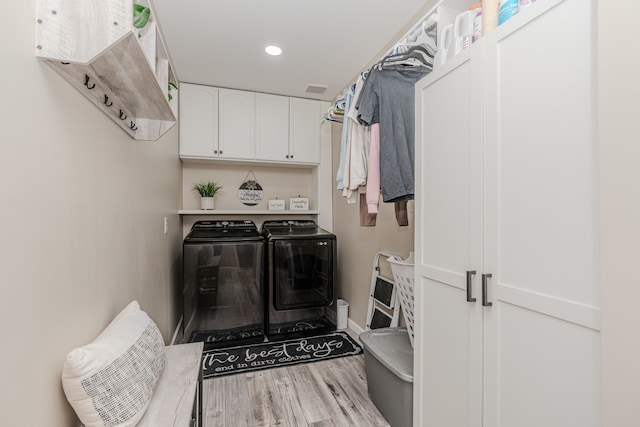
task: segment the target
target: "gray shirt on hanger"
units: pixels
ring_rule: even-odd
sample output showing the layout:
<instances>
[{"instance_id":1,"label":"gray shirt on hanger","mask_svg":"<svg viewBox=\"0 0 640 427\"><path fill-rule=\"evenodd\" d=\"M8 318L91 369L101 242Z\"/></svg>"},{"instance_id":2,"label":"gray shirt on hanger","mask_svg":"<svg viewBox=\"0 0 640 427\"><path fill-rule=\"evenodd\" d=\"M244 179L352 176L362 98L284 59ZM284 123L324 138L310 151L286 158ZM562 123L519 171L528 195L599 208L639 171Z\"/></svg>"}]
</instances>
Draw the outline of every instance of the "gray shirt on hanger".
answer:
<instances>
[{"instance_id":1,"label":"gray shirt on hanger","mask_svg":"<svg viewBox=\"0 0 640 427\"><path fill-rule=\"evenodd\" d=\"M383 202L394 202L414 199L415 108L414 103L414 89L415 83L431 71L429 67L419 66L398 66L386 66L381 70L376 66L372 67L363 87L357 106L359 111L358 119L364 124L369 125L380 122L380 179Z\"/></svg>"}]
</instances>

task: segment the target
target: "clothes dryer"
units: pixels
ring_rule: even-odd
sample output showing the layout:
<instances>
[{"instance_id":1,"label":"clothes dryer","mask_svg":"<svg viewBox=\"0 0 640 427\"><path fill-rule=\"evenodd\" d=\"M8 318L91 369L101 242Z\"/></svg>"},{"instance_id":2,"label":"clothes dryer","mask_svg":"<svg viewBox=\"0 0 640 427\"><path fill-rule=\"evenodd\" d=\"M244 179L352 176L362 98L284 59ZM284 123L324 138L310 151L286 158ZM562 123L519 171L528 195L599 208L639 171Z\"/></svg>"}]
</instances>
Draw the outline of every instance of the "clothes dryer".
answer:
<instances>
[{"instance_id":1,"label":"clothes dryer","mask_svg":"<svg viewBox=\"0 0 640 427\"><path fill-rule=\"evenodd\" d=\"M313 220L281 220L279 221L264 221L262 228L262 233L266 240L266 268L267 300L265 310L266 315L267 335L270 340L317 334L336 329L334 285L336 281L336 236L317 226Z\"/></svg>"}]
</instances>

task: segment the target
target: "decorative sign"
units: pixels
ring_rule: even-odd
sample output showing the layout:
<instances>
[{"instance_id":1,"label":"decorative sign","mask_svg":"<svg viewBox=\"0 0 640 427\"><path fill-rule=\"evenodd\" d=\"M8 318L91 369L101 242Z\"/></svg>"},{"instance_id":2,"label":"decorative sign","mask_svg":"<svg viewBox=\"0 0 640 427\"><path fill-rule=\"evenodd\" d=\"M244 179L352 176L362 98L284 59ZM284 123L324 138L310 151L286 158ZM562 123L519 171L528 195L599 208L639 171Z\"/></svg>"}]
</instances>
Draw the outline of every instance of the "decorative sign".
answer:
<instances>
[{"instance_id":1,"label":"decorative sign","mask_svg":"<svg viewBox=\"0 0 640 427\"><path fill-rule=\"evenodd\" d=\"M293 211L304 211L309 210L309 198L298 197L296 198L290 198L289 203L289 209Z\"/></svg>"},{"instance_id":2,"label":"decorative sign","mask_svg":"<svg viewBox=\"0 0 640 427\"><path fill-rule=\"evenodd\" d=\"M252 171L250 171L242 184L239 188L238 193L238 197L241 202L246 205L250 206L254 206L258 204L262 201L263 197L263 188L261 187Z\"/></svg>"},{"instance_id":3,"label":"decorative sign","mask_svg":"<svg viewBox=\"0 0 640 427\"><path fill-rule=\"evenodd\" d=\"M268 210L279 211L284 211L285 209L285 200L271 199L273 200L269 200Z\"/></svg>"}]
</instances>

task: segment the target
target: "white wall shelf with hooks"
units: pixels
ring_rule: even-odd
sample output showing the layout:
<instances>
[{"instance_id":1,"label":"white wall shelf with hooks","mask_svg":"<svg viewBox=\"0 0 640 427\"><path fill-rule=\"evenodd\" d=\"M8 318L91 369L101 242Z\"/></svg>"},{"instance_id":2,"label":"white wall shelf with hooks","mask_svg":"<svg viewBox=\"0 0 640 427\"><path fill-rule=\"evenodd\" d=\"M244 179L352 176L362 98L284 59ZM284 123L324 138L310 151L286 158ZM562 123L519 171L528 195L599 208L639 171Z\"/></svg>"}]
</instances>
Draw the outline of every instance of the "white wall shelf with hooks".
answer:
<instances>
[{"instance_id":1,"label":"white wall shelf with hooks","mask_svg":"<svg viewBox=\"0 0 640 427\"><path fill-rule=\"evenodd\" d=\"M139 0L136 7L148 10L148 19L142 28L134 27L134 3L130 0L37 0L37 13L36 56L51 66L133 138L140 140L156 140L178 122L178 91L170 85L177 82L150 0Z\"/></svg>"}]
</instances>

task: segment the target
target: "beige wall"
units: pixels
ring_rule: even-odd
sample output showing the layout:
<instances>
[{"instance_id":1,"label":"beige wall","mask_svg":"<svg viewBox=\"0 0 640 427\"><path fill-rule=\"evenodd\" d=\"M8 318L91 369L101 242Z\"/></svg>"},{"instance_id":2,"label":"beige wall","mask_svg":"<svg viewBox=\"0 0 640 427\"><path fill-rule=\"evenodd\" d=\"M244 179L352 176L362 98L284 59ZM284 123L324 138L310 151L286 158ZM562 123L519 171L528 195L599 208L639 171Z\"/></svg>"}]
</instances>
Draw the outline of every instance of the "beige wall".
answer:
<instances>
[{"instance_id":1,"label":"beige wall","mask_svg":"<svg viewBox=\"0 0 640 427\"><path fill-rule=\"evenodd\" d=\"M638 425L640 418L640 406L638 402L640 395L640 334L639 330L640 308L640 276L638 269L640 257L640 139L637 125L640 118L640 84L637 77L640 66L639 48L640 28L633 14L626 13L637 4L630 0L598 1L599 19L598 43L599 103L599 145L601 184L602 294L603 425L607 427L630 427Z\"/></svg>"},{"instance_id":2,"label":"beige wall","mask_svg":"<svg viewBox=\"0 0 640 427\"><path fill-rule=\"evenodd\" d=\"M36 426L67 427L78 423L62 392L59 375L67 353L73 348L91 341L129 301L136 299L158 324L166 340L170 339L178 321L177 306L181 232L177 209L180 203L181 171L177 154L177 126L157 142L136 142L50 68L35 58L35 1L6 3L1 15L2 99L0 106L0 121L2 128L0 166L1 239L0 244L0 323L3 329L0 375L3 384L0 399L0 424L7 426ZM163 235L163 219L166 215L169 222L169 234Z\"/></svg>"},{"instance_id":3,"label":"beige wall","mask_svg":"<svg viewBox=\"0 0 640 427\"><path fill-rule=\"evenodd\" d=\"M310 198L310 209L317 209L317 186L313 178L313 168L280 167L260 166L256 164L251 165L210 163L185 163L183 167L183 203L183 209L200 209L200 196L192 190L193 183L211 180L220 183L223 187L222 194L215 198L215 208L223 210L268 210L268 200L278 198L286 201L286 206L288 210L288 198L300 196ZM262 202L254 206L247 206L238 200L238 190L251 170L263 189L264 195Z\"/></svg>"},{"instance_id":4,"label":"beige wall","mask_svg":"<svg viewBox=\"0 0 640 427\"><path fill-rule=\"evenodd\" d=\"M414 221L413 202L409 202L409 226L401 227L396 224L394 205L381 203L375 227L360 227L359 204L348 204L336 189L333 200L334 218L334 232L337 236L338 258L337 266L338 270L337 296L349 302L349 318L359 326L364 327L366 323L368 301L373 263L376 253L381 251L394 253L406 258L414 247ZM334 124L332 133L333 157L333 177L335 177L339 161L342 124Z\"/></svg>"},{"instance_id":5,"label":"beige wall","mask_svg":"<svg viewBox=\"0 0 640 427\"><path fill-rule=\"evenodd\" d=\"M184 163L182 175L182 203L183 209L190 210L200 209L200 196L192 190L193 184L197 182L215 181L223 186L222 194L215 197L215 210L243 210L243 215L187 215L183 216L184 234L186 235L195 221L202 220L221 220L226 219L253 220L259 228L264 220L279 219L283 216L250 215L251 210L268 210L268 200L277 198L285 201L285 207L289 209L289 198L300 196L310 198L310 210L318 210L318 202L316 177L312 168L262 166L258 164ZM247 206L238 200L238 190L251 170L263 189L263 200L255 206ZM316 215L300 215L292 216L287 215L286 219L309 219L316 220Z\"/></svg>"}]
</instances>

